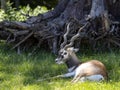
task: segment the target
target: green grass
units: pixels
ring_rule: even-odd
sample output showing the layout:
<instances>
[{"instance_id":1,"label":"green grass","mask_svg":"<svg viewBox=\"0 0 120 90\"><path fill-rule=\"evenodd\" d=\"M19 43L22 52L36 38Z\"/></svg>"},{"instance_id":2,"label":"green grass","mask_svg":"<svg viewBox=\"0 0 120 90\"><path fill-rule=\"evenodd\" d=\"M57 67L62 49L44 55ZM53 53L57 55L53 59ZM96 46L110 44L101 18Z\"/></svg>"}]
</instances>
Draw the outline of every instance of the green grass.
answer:
<instances>
[{"instance_id":1,"label":"green grass","mask_svg":"<svg viewBox=\"0 0 120 90\"><path fill-rule=\"evenodd\" d=\"M67 78L69 79L63 78L54 79L42 81L39 80L55 76L67 72L66 66L64 65L58 65L54 63L55 56L50 53L45 51L41 51L37 54L33 56L28 57L28 54L26 53L20 54L22 55L17 55L15 51L10 49L7 45L6 47L3 43L0 43L0 90L119 90L120 88L120 51L112 52L96 53L88 51L79 53L78 55L79 57L82 61L86 61L90 59L97 59L103 62L106 66L109 74L109 78L110 78L108 82L98 82L100 83L94 82L87 82L83 83L71 84L70 82L72 78Z\"/></svg>"}]
</instances>

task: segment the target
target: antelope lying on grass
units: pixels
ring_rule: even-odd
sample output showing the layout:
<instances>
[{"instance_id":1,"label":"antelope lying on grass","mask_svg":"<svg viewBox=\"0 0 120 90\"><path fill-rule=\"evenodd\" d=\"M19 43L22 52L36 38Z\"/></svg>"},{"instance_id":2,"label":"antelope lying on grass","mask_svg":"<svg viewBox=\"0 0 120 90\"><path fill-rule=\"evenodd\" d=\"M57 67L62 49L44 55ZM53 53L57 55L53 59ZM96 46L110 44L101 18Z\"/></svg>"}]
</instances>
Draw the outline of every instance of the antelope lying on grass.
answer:
<instances>
[{"instance_id":1,"label":"antelope lying on grass","mask_svg":"<svg viewBox=\"0 0 120 90\"><path fill-rule=\"evenodd\" d=\"M73 49L75 48L71 47L72 44L71 43L67 45L65 45L67 41L65 40L67 40L66 37L69 32L69 26L68 24L67 31L64 35L64 41L61 45L61 48L59 52L58 56L55 60L56 63L59 64L65 63L67 65L68 69L68 73L61 75L57 76L60 77L72 77L72 76L74 77L72 81L72 82L76 82L81 81L83 82L87 80L94 81L99 81L107 79L107 74L106 69L104 65L104 64L97 60L92 60L82 63L77 57L75 53L76 51L77 53L78 49ZM76 35L72 37L71 41L74 41L78 36L77 37Z\"/></svg>"}]
</instances>

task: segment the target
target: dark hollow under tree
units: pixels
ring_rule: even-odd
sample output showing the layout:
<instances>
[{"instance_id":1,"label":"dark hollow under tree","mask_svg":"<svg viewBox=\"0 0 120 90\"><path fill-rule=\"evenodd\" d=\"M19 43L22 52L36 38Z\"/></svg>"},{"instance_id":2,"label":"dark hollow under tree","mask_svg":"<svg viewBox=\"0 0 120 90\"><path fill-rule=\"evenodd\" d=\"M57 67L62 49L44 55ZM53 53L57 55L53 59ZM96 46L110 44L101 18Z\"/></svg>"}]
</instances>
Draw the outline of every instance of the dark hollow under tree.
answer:
<instances>
[{"instance_id":1,"label":"dark hollow under tree","mask_svg":"<svg viewBox=\"0 0 120 90\"><path fill-rule=\"evenodd\" d=\"M49 48L53 53L57 53L59 49L60 45L63 40L63 36L66 31L66 29L69 22L69 26L70 32L67 37L70 41L70 38L78 32L80 34L76 37L79 38L76 40L74 45L78 47L84 42L86 42L94 48L92 49L101 48L106 48L111 49L111 46L115 46L120 47L120 0L59 0L59 1L56 7L52 10L48 11L49 12L42 14L37 15L39 16L33 16L29 18L25 21L24 22L10 21L4 21L0 22L0 39L2 40L6 40L7 43L9 43L13 44L13 49L17 48L19 54L19 51L28 49L32 46L36 46L36 47L33 51L37 49L37 48L41 46L45 48ZM79 31L79 29L84 26L83 30Z\"/></svg>"}]
</instances>

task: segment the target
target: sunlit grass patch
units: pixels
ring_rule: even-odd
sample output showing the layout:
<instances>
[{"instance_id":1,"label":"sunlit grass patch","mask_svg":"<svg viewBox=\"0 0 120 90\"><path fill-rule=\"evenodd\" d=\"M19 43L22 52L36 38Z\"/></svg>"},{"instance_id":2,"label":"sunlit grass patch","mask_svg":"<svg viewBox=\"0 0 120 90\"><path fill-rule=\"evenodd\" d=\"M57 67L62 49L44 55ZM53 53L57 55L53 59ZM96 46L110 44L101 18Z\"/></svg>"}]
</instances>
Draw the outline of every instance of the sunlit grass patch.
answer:
<instances>
[{"instance_id":1,"label":"sunlit grass patch","mask_svg":"<svg viewBox=\"0 0 120 90\"><path fill-rule=\"evenodd\" d=\"M73 79L71 78L64 78L50 79L50 78L60 74L63 74L67 72L67 68L64 64L62 65L57 65L54 60L55 60L55 55L54 55L49 52L43 50L38 52L37 54L32 56L28 56L28 53L22 53L21 55L15 54L17 53L13 50L10 50L9 45L8 47L1 43L0 46L0 90L119 90L120 88L120 54L119 56L120 51L99 53L94 53L89 52L87 53L85 52L81 53L77 53L78 56L80 60L85 61L92 59L96 59L99 60L104 63L108 71L109 77L109 78L108 82L99 82L101 83L91 82L79 83L73 84L69 82Z\"/></svg>"}]
</instances>

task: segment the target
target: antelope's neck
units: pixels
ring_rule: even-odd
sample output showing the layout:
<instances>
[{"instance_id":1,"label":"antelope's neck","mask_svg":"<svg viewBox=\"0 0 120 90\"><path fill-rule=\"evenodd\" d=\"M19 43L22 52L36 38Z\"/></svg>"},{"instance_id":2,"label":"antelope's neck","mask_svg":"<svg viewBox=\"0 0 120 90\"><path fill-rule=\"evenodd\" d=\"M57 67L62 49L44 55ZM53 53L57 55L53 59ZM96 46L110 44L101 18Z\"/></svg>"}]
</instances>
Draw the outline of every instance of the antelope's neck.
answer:
<instances>
[{"instance_id":1,"label":"antelope's neck","mask_svg":"<svg viewBox=\"0 0 120 90\"><path fill-rule=\"evenodd\" d=\"M69 60L66 61L66 64L68 68L76 67L77 66L81 64L81 63L77 57L70 57Z\"/></svg>"}]
</instances>

